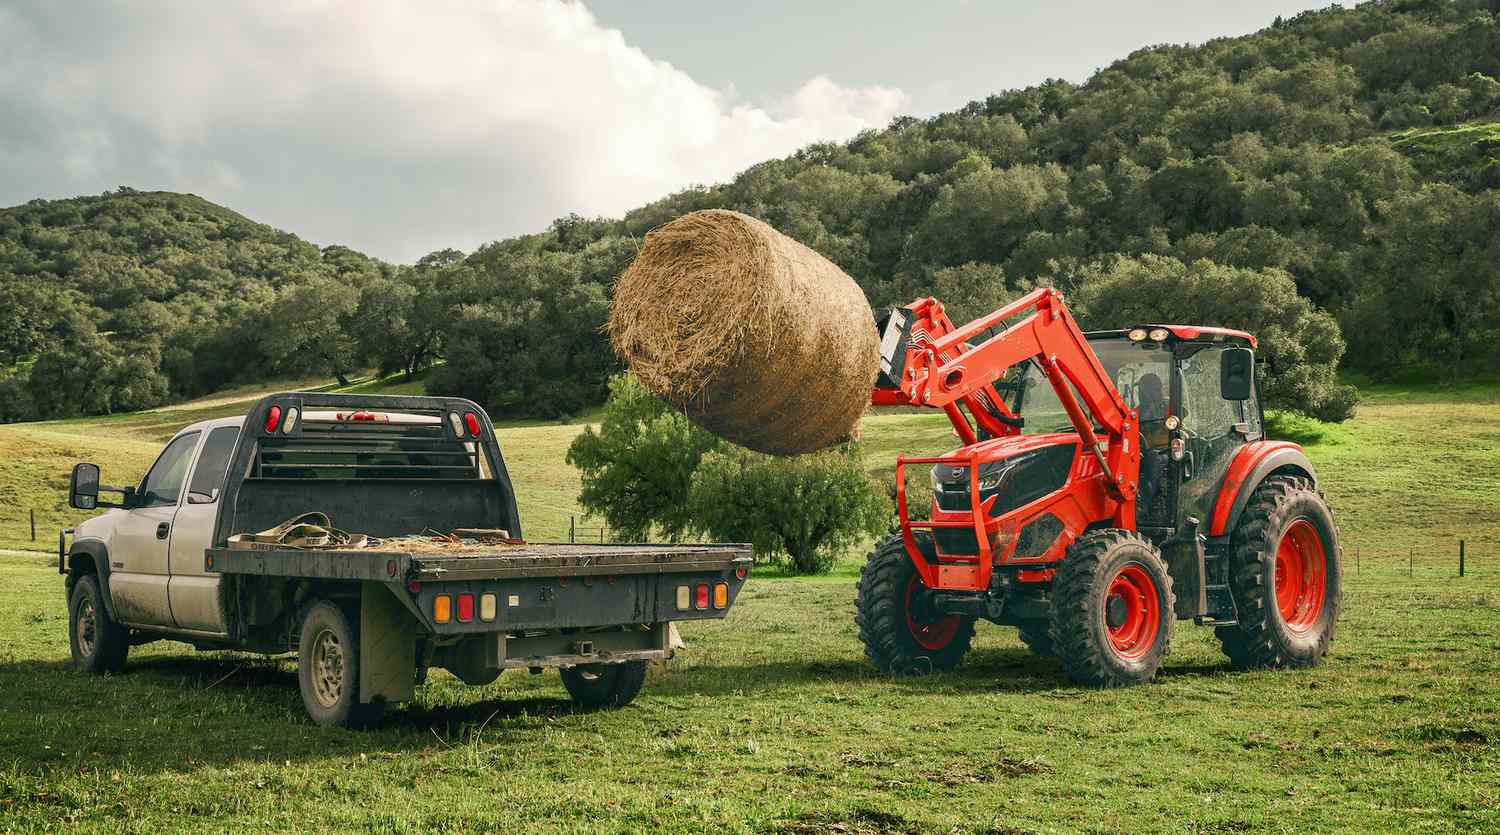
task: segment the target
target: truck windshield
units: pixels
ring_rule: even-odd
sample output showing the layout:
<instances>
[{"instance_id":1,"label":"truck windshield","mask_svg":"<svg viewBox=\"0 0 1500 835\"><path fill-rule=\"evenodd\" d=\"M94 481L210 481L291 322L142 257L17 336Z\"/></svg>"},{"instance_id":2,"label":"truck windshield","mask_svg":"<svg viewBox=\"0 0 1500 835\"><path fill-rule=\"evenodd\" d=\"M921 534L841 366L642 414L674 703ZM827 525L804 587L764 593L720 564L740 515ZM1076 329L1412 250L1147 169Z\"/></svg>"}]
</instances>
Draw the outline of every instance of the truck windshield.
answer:
<instances>
[{"instance_id":1,"label":"truck windshield","mask_svg":"<svg viewBox=\"0 0 1500 835\"><path fill-rule=\"evenodd\" d=\"M1102 337L1088 341L1128 405L1140 412L1143 425L1147 427L1166 418L1170 394L1171 353L1160 343L1148 341L1134 342L1118 337ZM1011 370L1002 386L1009 408L1025 420L1023 434L1072 431L1074 427L1049 381L1035 363L1028 362ZM1075 388L1073 395L1082 403Z\"/></svg>"}]
</instances>

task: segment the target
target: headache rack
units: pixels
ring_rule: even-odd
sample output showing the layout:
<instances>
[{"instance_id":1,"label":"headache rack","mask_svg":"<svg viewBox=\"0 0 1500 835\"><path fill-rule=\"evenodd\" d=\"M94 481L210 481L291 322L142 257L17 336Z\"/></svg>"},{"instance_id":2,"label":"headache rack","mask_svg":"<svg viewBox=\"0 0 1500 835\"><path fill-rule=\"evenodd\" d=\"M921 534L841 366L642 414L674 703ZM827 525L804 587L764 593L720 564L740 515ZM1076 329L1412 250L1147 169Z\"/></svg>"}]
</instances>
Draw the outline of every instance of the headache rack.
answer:
<instances>
[{"instance_id":1,"label":"headache rack","mask_svg":"<svg viewBox=\"0 0 1500 835\"><path fill-rule=\"evenodd\" d=\"M477 441L458 437L446 423L445 410L410 409L394 414L365 411L304 411L290 431L267 435L259 442L249 478L366 478L477 479L488 475Z\"/></svg>"}]
</instances>

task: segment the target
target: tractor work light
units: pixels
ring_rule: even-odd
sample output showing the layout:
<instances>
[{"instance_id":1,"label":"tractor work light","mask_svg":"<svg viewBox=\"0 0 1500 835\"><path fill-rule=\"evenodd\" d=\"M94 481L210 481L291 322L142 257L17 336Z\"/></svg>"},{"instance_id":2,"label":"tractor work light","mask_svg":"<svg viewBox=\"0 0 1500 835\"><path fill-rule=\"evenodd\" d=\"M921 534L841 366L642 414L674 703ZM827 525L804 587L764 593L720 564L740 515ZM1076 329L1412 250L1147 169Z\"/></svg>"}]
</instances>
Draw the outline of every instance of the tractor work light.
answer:
<instances>
[{"instance_id":1,"label":"tractor work light","mask_svg":"<svg viewBox=\"0 0 1500 835\"><path fill-rule=\"evenodd\" d=\"M1181 461L1185 455L1185 442L1183 438L1182 437L1172 438L1169 445L1170 455L1173 461Z\"/></svg>"},{"instance_id":2,"label":"tractor work light","mask_svg":"<svg viewBox=\"0 0 1500 835\"><path fill-rule=\"evenodd\" d=\"M458 621L467 623L473 621L475 612L475 602L473 593L462 593L458 596L457 617Z\"/></svg>"},{"instance_id":3,"label":"tractor work light","mask_svg":"<svg viewBox=\"0 0 1500 835\"><path fill-rule=\"evenodd\" d=\"M677 586L676 593L676 608L680 611L685 611L691 608L691 587L686 585Z\"/></svg>"},{"instance_id":4,"label":"tractor work light","mask_svg":"<svg viewBox=\"0 0 1500 835\"><path fill-rule=\"evenodd\" d=\"M483 621L491 621L495 620L497 613L497 598L495 594L491 593L484 593L480 599L480 619Z\"/></svg>"},{"instance_id":5,"label":"tractor work light","mask_svg":"<svg viewBox=\"0 0 1500 835\"><path fill-rule=\"evenodd\" d=\"M1175 415L1168 415L1164 421L1164 425L1167 430L1170 431L1178 429L1181 423L1180 418Z\"/></svg>"},{"instance_id":6,"label":"tractor work light","mask_svg":"<svg viewBox=\"0 0 1500 835\"><path fill-rule=\"evenodd\" d=\"M435 596L433 604L433 619L435 623L447 623L451 620L452 614L452 601L449 595L443 594Z\"/></svg>"},{"instance_id":7,"label":"tractor work light","mask_svg":"<svg viewBox=\"0 0 1500 835\"><path fill-rule=\"evenodd\" d=\"M710 590L708 584L700 584L696 587L695 596L695 608L699 610L706 610L709 608L710 596Z\"/></svg>"},{"instance_id":8,"label":"tractor work light","mask_svg":"<svg viewBox=\"0 0 1500 835\"><path fill-rule=\"evenodd\" d=\"M1150 339L1155 342L1162 342L1166 341L1169 335L1169 331L1165 328L1155 328L1150 331L1149 336Z\"/></svg>"},{"instance_id":9,"label":"tractor work light","mask_svg":"<svg viewBox=\"0 0 1500 835\"><path fill-rule=\"evenodd\" d=\"M290 407L287 411L284 421L282 422L281 429L282 434L290 434L296 427L300 414L299 410L295 407Z\"/></svg>"},{"instance_id":10,"label":"tractor work light","mask_svg":"<svg viewBox=\"0 0 1500 835\"><path fill-rule=\"evenodd\" d=\"M265 433L274 433L279 425L283 411L279 405L272 405L267 414L264 427Z\"/></svg>"},{"instance_id":11,"label":"tractor work light","mask_svg":"<svg viewBox=\"0 0 1500 835\"><path fill-rule=\"evenodd\" d=\"M464 422L468 430L469 435L478 438L481 432L481 426L476 414L473 412L467 412L464 416Z\"/></svg>"},{"instance_id":12,"label":"tractor work light","mask_svg":"<svg viewBox=\"0 0 1500 835\"><path fill-rule=\"evenodd\" d=\"M1129 331L1127 335L1128 339L1134 342L1139 342L1145 340L1147 336L1147 331L1143 328L1136 328Z\"/></svg>"},{"instance_id":13,"label":"tractor work light","mask_svg":"<svg viewBox=\"0 0 1500 835\"><path fill-rule=\"evenodd\" d=\"M727 607L728 599L728 587L726 583L721 582L716 584L713 589L713 599L712 604L714 609L723 609Z\"/></svg>"}]
</instances>

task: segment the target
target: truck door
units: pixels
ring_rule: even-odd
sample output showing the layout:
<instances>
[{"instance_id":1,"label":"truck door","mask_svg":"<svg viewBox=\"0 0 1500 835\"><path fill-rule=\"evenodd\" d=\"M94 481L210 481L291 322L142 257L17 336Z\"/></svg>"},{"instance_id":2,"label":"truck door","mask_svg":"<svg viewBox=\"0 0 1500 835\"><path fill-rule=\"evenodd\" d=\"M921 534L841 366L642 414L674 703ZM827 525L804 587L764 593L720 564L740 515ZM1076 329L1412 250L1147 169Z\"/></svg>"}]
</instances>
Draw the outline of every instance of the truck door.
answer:
<instances>
[{"instance_id":1,"label":"truck door","mask_svg":"<svg viewBox=\"0 0 1500 835\"><path fill-rule=\"evenodd\" d=\"M169 540L192 455L202 434L195 431L178 435L166 447L148 472L138 491L135 506L126 512L115 528L109 544L110 575L109 582L110 594L120 621L145 626L174 626L168 599Z\"/></svg>"},{"instance_id":2,"label":"truck door","mask_svg":"<svg viewBox=\"0 0 1500 835\"><path fill-rule=\"evenodd\" d=\"M224 487L228 464L240 431L238 426L226 426L210 430L193 467L184 501L178 511L169 537L169 603L177 627L226 635L227 627L219 597L221 578L219 574L205 572L204 551L211 543L219 499Z\"/></svg>"}]
</instances>

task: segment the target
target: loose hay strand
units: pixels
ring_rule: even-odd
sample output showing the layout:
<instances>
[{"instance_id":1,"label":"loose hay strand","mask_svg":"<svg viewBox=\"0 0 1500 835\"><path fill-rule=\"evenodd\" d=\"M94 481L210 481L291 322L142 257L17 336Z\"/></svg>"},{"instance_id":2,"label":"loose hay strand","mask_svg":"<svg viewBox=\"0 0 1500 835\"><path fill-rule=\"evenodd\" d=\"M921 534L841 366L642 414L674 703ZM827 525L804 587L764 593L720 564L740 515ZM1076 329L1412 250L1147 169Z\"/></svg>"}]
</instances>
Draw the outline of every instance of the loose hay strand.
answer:
<instances>
[{"instance_id":1,"label":"loose hay strand","mask_svg":"<svg viewBox=\"0 0 1500 835\"><path fill-rule=\"evenodd\" d=\"M712 431L752 448L781 455L814 451L849 437L866 406L880 356L872 313L858 285L827 259L754 218L724 209L690 213L649 233L636 259L617 284L608 329L613 346L643 385Z\"/></svg>"}]
</instances>

